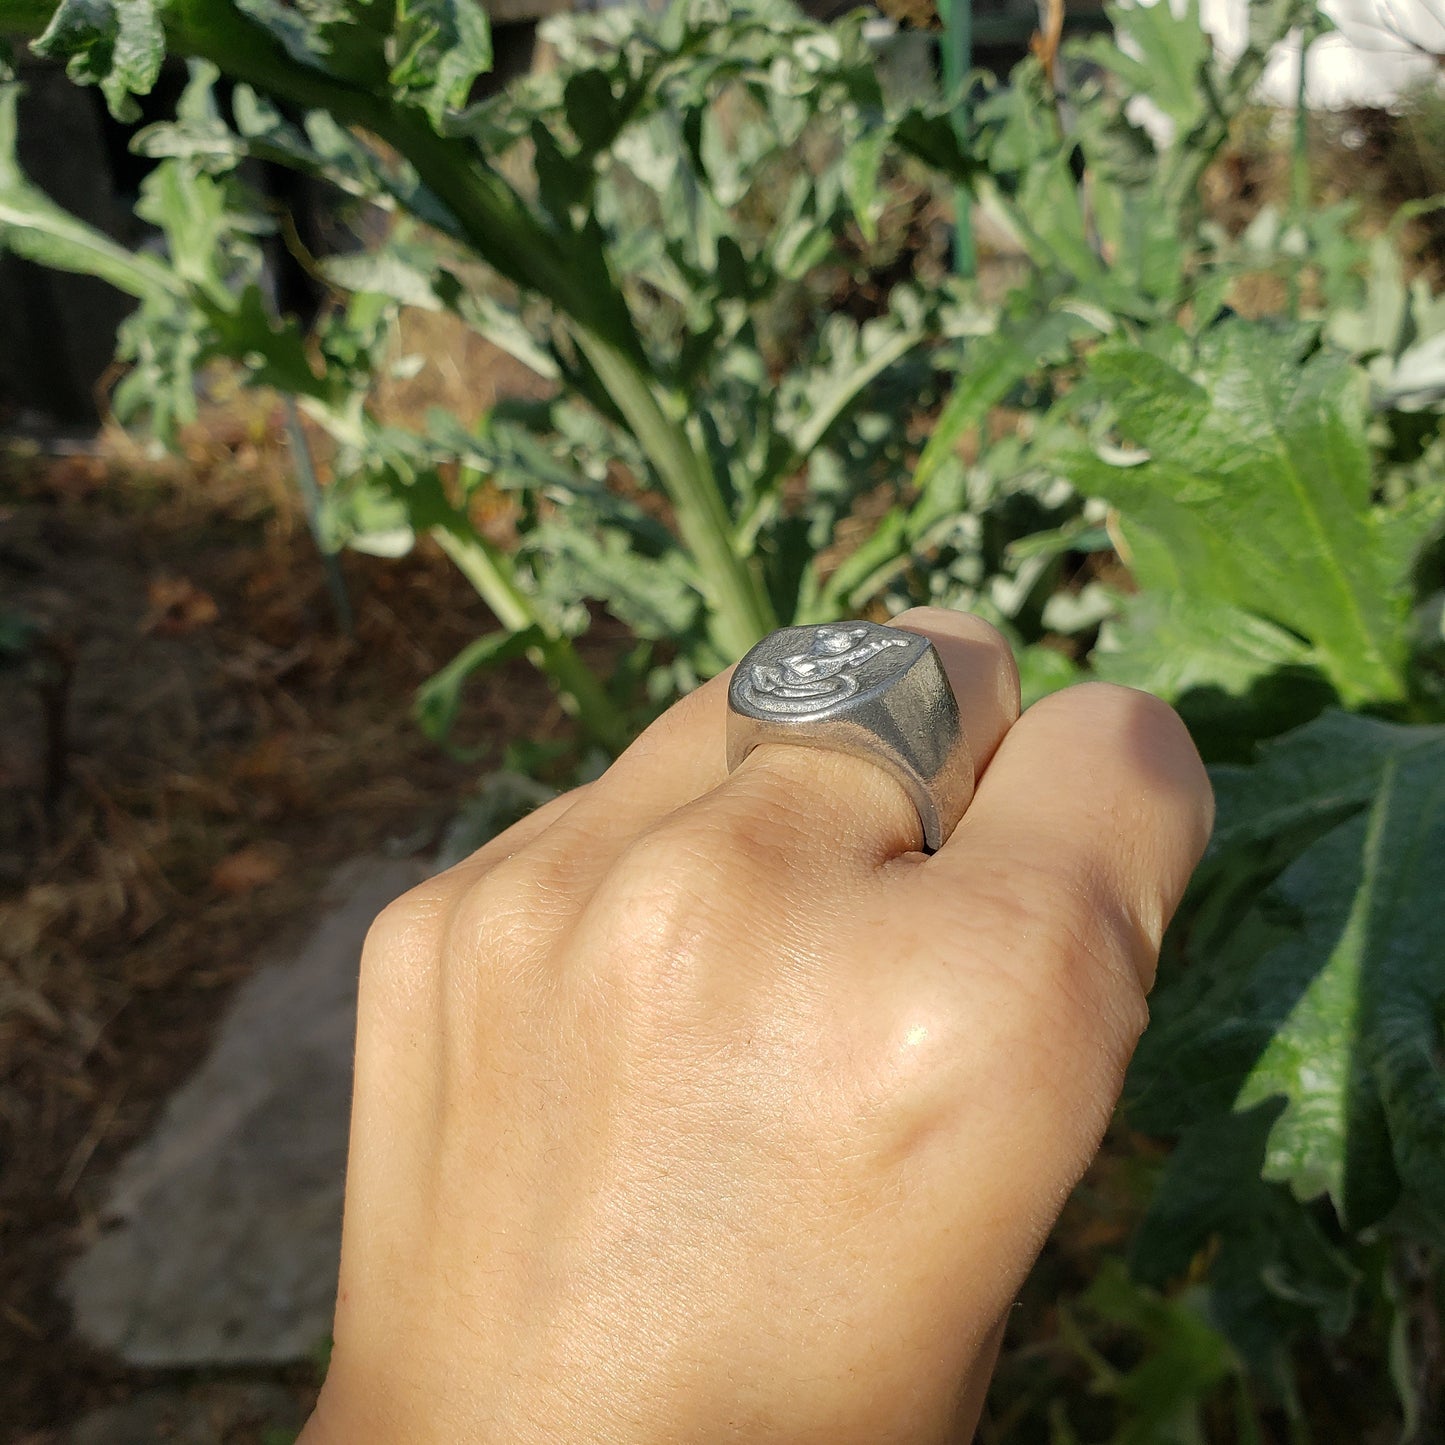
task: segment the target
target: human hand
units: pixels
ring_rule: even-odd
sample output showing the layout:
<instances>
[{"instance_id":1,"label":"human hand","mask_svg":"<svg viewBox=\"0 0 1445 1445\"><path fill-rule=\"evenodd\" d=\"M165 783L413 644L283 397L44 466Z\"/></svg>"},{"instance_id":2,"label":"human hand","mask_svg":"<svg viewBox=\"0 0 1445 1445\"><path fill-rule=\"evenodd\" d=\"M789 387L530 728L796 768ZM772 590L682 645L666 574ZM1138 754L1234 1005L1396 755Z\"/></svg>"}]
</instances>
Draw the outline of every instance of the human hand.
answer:
<instances>
[{"instance_id":1,"label":"human hand","mask_svg":"<svg viewBox=\"0 0 1445 1445\"><path fill-rule=\"evenodd\" d=\"M303 1445L731 1441L877 1445L969 1439L1009 1307L1069 1192L1097 1149L1141 1028L1161 937L1210 831L1213 800L1195 749L1173 711L1145 694L1091 683L1044 699L1019 720L1017 670L996 631L965 615L921 608L894 622L933 638L955 689L980 778L969 813L937 855L923 856L918 815L898 782L872 764L833 752L767 744L725 775L726 675L675 705L598 781L560 797L382 913L364 949L340 1290L331 1370Z\"/></svg>"}]
</instances>

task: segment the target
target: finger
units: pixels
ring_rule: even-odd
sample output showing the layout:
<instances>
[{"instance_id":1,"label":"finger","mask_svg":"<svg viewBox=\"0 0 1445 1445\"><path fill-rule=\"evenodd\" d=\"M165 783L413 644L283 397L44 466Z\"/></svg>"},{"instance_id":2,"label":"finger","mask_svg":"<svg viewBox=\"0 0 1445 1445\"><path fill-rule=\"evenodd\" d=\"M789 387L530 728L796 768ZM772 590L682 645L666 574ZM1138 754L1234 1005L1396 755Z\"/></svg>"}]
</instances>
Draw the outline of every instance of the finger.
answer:
<instances>
[{"instance_id":1,"label":"finger","mask_svg":"<svg viewBox=\"0 0 1445 1445\"><path fill-rule=\"evenodd\" d=\"M944 1196L968 1197L995 1233L1001 1266L1020 1280L1067 1197L1098 1149L1142 1028L1161 937L1208 839L1213 811L1210 783L1187 731L1173 710L1147 694L1101 684L1085 684L1048 697L1025 712L1003 740L967 814L945 847L929 858L898 860L894 938L907 934L893 969L937 1043L936 1059L944 1097L957 1102L957 1133L948 1135L952 1164L938 1176Z\"/></svg>"},{"instance_id":2,"label":"finger","mask_svg":"<svg viewBox=\"0 0 1445 1445\"><path fill-rule=\"evenodd\" d=\"M1043 698L1018 721L1000 747L963 822L939 854L919 862L919 877L975 904L980 887L993 883L1011 900L1026 886L1028 908L1056 916L1074 932L1092 936L1102 930L1101 957L1120 964L1124 984L1147 991L1152 984L1162 934L1206 845L1213 819L1212 789L1196 749L1177 713L1149 693L1093 682Z\"/></svg>"},{"instance_id":3,"label":"finger","mask_svg":"<svg viewBox=\"0 0 1445 1445\"><path fill-rule=\"evenodd\" d=\"M779 840L791 839L814 867L874 865L922 845L922 830L916 807L899 780L877 763L835 751L773 742L757 747L731 775L724 774L725 698L718 713L699 720L713 762L708 774L715 782L688 811L690 824L706 827L711 819L724 827L766 840L770 829ZM977 771L985 767L1019 713L1018 672L1006 640L990 624L967 614L925 607L902 615L894 625L930 638L959 703L961 725ZM654 793L650 803L677 806L680 794L675 783ZM700 766L685 771L694 782L701 781Z\"/></svg>"}]
</instances>

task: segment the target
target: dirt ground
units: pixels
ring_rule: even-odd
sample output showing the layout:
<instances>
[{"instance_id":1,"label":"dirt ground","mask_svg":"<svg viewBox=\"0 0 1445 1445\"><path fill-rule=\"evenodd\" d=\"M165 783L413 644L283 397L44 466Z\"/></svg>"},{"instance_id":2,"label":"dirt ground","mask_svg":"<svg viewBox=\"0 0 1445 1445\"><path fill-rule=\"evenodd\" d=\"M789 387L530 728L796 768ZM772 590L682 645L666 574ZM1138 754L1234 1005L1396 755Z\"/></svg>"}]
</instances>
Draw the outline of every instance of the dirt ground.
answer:
<instances>
[{"instance_id":1,"label":"dirt ground","mask_svg":"<svg viewBox=\"0 0 1445 1445\"><path fill-rule=\"evenodd\" d=\"M243 395L189 431L182 458L153 461L118 434L64 457L13 445L0 456L0 613L24 612L39 628L20 660L0 671L0 1439L40 1445L87 1411L160 1386L156 1438L190 1438L172 1415L178 1407L206 1441L271 1442L278 1386L304 1411L320 1367L215 1377L123 1370L74 1340L54 1285L97 1208L109 1170L150 1125L168 1092L199 1063L231 990L285 930L299 931L332 865L381 846L426 851L481 773L500 764L509 740L566 738L566 723L546 684L522 661L474 684L463 726L480 757L462 763L422 737L404 704L413 689L494 620L446 560L424 548L399 563L349 555L342 564L356 619L352 636L339 628L321 562L289 485L281 414L271 398Z\"/></svg>"}]
</instances>

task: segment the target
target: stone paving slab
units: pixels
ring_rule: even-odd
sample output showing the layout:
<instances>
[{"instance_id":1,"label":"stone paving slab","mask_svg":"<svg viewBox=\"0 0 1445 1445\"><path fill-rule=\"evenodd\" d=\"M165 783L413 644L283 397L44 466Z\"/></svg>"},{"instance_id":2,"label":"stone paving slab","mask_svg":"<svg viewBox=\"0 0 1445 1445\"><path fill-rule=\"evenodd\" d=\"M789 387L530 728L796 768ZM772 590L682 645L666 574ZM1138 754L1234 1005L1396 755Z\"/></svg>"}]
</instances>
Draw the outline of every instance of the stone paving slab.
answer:
<instances>
[{"instance_id":1,"label":"stone paving slab","mask_svg":"<svg viewBox=\"0 0 1445 1445\"><path fill-rule=\"evenodd\" d=\"M206 1445L225 1440L270 1440L294 1437L305 1421L294 1393L279 1385L260 1382L218 1382L187 1389L159 1388L147 1391L124 1403L103 1407L88 1414L68 1431L64 1445Z\"/></svg>"},{"instance_id":2,"label":"stone paving slab","mask_svg":"<svg viewBox=\"0 0 1445 1445\"><path fill-rule=\"evenodd\" d=\"M155 1132L119 1166L103 1216L104 1232L68 1272L65 1285L80 1335L131 1364L156 1367L285 1362L308 1358L330 1333L338 1261L351 1076L357 965L364 934L380 908L421 879L424 866L415 860L368 858L347 863L331 878L312 933L292 955L262 969L235 993L210 1056L168 1104Z\"/></svg>"}]
</instances>

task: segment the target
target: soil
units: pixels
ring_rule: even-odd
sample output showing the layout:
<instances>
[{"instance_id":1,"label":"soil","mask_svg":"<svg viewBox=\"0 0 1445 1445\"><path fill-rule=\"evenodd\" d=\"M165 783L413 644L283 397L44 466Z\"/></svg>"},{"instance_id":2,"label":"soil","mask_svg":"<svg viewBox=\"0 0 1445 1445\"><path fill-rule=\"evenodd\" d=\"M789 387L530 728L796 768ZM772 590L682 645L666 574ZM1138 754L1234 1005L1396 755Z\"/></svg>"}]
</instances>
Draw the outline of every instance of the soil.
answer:
<instances>
[{"instance_id":1,"label":"soil","mask_svg":"<svg viewBox=\"0 0 1445 1445\"><path fill-rule=\"evenodd\" d=\"M116 433L65 456L11 447L0 462L0 623L20 612L34 625L25 647L0 672L0 1440L57 1443L78 1417L143 1393L142 1412L180 1411L174 1437L253 1443L286 1438L316 1390L320 1366L215 1375L126 1370L75 1339L54 1285L95 1215L109 1170L151 1124L168 1092L200 1062L229 995L283 933L300 930L332 866L378 847L425 851L483 772L500 764L510 740L566 741L568 725L545 683L523 660L473 684L463 725L475 756L465 763L422 736L404 704L416 686L495 621L446 560L423 546L405 560L341 559L356 622L350 636L337 623L322 562L290 490L282 417L273 399L243 394L187 433L183 457L158 463Z\"/></svg>"}]
</instances>

